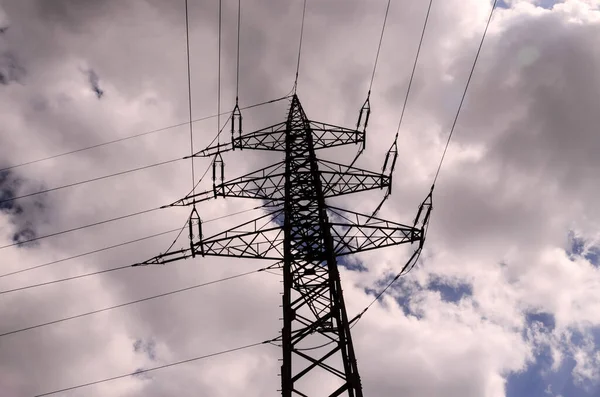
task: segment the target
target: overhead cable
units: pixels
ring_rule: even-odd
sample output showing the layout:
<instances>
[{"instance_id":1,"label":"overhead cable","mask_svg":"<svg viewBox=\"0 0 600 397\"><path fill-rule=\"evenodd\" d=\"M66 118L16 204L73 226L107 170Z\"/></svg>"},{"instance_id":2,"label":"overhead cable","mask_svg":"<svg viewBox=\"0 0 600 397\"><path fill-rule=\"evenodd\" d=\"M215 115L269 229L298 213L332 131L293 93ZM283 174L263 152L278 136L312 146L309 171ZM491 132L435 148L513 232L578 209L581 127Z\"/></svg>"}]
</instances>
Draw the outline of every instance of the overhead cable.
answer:
<instances>
[{"instance_id":1,"label":"overhead cable","mask_svg":"<svg viewBox=\"0 0 600 397\"><path fill-rule=\"evenodd\" d=\"M457 110L443 153L434 178L433 184L435 185L441 169L448 147L457 123L468 88L470 83L485 39L498 0L494 0L485 29L482 36L470 73Z\"/></svg>"},{"instance_id":2,"label":"overhead cable","mask_svg":"<svg viewBox=\"0 0 600 397\"><path fill-rule=\"evenodd\" d=\"M186 44L187 74L188 90L188 98L189 120L190 145L191 167L192 191L195 192L195 184L194 153L193 134L192 111L192 100L191 79L190 56L189 31L188 0L185 0L185 10Z\"/></svg>"},{"instance_id":3,"label":"overhead cable","mask_svg":"<svg viewBox=\"0 0 600 397\"><path fill-rule=\"evenodd\" d=\"M360 313L353 318L350 322L356 324L362 317L371 307L371 306L381 298L398 279L408 273L413 269L419 258L421 253L420 248L414 252L412 256L402 269L375 297ZM412 262L413 266L410 266Z\"/></svg>"},{"instance_id":4,"label":"overhead cable","mask_svg":"<svg viewBox=\"0 0 600 397\"><path fill-rule=\"evenodd\" d=\"M0 249L21 245L35 241L64 234L71 232L80 230L95 226L112 222L124 219L135 216L144 214L162 209L162 207L158 207L150 209L136 212L101 221L96 222L89 224L57 232L52 233L21 241L2 246L0 246ZM203 175L198 182L194 185L194 189L199 185L206 175L212 166L209 164Z\"/></svg>"},{"instance_id":5,"label":"overhead cable","mask_svg":"<svg viewBox=\"0 0 600 397\"><path fill-rule=\"evenodd\" d=\"M109 246L75 255L45 263L31 267L14 271L0 275L0 278L12 275L17 274L62 262L97 253L138 242L167 234L176 232L180 229L177 228L154 234L140 238Z\"/></svg>"},{"instance_id":6,"label":"overhead cable","mask_svg":"<svg viewBox=\"0 0 600 397\"><path fill-rule=\"evenodd\" d=\"M470 82L480 53L482 48L483 43L495 9L496 8L497 0L495 0L492 6L483 35L469 75L454 122L446 144L444 152L441 159L432 186L432 190L436 181L443 162L444 156L448 147L454 129ZM411 262L416 264L420 256L421 251L419 250L413 254L413 256L400 272L385 286L365 308L362 312L357 315L351 322L357 323L368 309L386 293L398 279L412 270L414 266L410 267L408 266ZM427 233L429 224L424 233L424 237Z\"/></svg>"},{"instance_id":7,"label":"overhead cable","mask_svg":"<svg viewBox=\"0 0 600 397\"><path fill-rule=\"evenodd\" d=\"M148 165L132 169L98 177L85 180L53 188L43 190L27 194L6 199L0 200L0 204L38 195L59 190L72 187L118 176L143 170L168 164L176 162L182 160L182 158L177 158L175 159L169 160Z\"/></svg>"},{"instance_id":8,"label":"overhead cable","mask_svg":"<svg viewBox=\"0 0 600 397\"><path fill-rule=\"evenodd\" d=\"M222 20L222 0L219 0L218 15L218 72L217 83L218 87L217 103L217 114L219 115L217 118L217 145L220 145L219 139L221 126L220 122L221 92L221 42Z\"/></svg>"},{"instance_id":9,"label":"overhead cable","mask_svg":"<svg viewBox=\"0 0 600 397\"><path fill-rule=\"evenodd\" d=\"M131 265L127 265L93 272L61 279L46 282L25 286L7 290L0 291L0 295L6 294L33 288L44 286L61 282L68 281L105 273L131 268ZM31 270L30 268L26 270ZM36 267L42 267L38 266Z\"/></svg>"},{"instance_id":10,"label":"overhead cable","mask_svg":"<svg viewBox=\"0 0 600 397\"><path fill-rule=\"evenodd\" d=\"M293 92L293 88L291 92L286 95L285 96L268 101L255 105L250 106L242 107L239 109L242 110L249 109L255 107L273 103L288 99ZM218 133L213 139L207 146L207 147L211 147L219 138L220 134L222 133L232 116L232 112L228 112L229 117L228 118L220 129ZM226 114L227 113L222 113L222 115Z\"/></svg>"},{"instance_id":11,"label":"overhead cable","mask_svg":"<svg viewBox=\"0 0 600 397\"><path fill-rule=\"evenodd\" d=\"M172 295L218 283L238 278L263 271L265 268L259 269L227 277L211 281L198 284L192 286L171 291L164 293L151 296L124 303L103 308L87 312L80 314L59 319L7 332L1 333L0 337L18 333L46 326L71 320L123 307L139 303Z\"/></svg>"},{"instance_id":12,"label":"overhead cable","mask_svg":"<svg viewBox=\"0 0 600 397\"><path fill-rule=\"evenodd\" d=\"M91 382L57 390L37 395L33 397L42 397L63 392L77 389L89 386L120 379L138 375L149 372L161 369L208 358L229 353L246 349L264 344L269 344L274 340L272 339L261 342L259 342L243 346L205 355L199 356L193 358L172 363L151 368L138 370L130 373Z\"/></svg>"},{"instance_id":13,"label":"overhead cable","mask_svg":"<svg viewBox=\"0 0 600 397\"><path fill-rule=\"evenodd\" d=\"M28 271L58 263L84 256L97 253L130 244L138 242L155 237L179 231L181 228L175 228L170 230L144 237L95 250L49 262L24 269L0 275L0 277L3 277ZM123 269L131 267L131 265L118 267L70 277L51 281L12 289L10 290L0 291L0 295L8 293L57 283L86 277ZM237 215L259 209L266 205L262 205L253 208L244 210L203 221L203 223L207 223Z\"/></svg>"},{"instance_id":14,"label":"overhead cable","mask_svg":"<svg viewBox=\"0 0 600 397\"><path fill-rule=\"evenodd\" d=\"M240 60L240 41L241 19L241 0L238 0L238 9L237 32L237 50L236 73L236 103L239 96L239 82Z\"/></svg>"},{"instance_id":15,"label":"overhead cable","mask_svg":"<svg viewBox=\"0 0 600 397\"><path fill-rule=\"evenodd\" d=\"M17 242L2 246L0 246L0 249L4 249L10 247L26 244L31 242L40 240L80 230L87 228L120 220L140 215L159 210L160 207L150 209L136 212L101 221L96 222L89 224L61 231L48 234Z\"/></svg>"},{"instance_id":16,"label":"overhead cable","mask_svg":"<svg viewBox=\"0 0 600 397\"><path fill-rule=\"evenodd\" d=\"M410 77L409 82L400 117L396 133L398 134L400 130L405 112L412 84L416 69L417 64L423 41L424 36L428 22L433 0L430 0L429 3L426 15L417 50Z\"/></svg>"},{"instance_id":17,"label":"overhead cable","mask_svg":"<svg viewBox=\"0 0 600 397\"><path fill-rule=\"evenodd\" d=\"M375 59L373 70L369 87L369 92L370 94L373 84L374 80L380 52L384 35L387 20L391 2L391 0L388 0L386 9L383 23L379 42Z\"/></svg>"},{"instance_id":18,"label":"overhead cable","mask_svg":"<svg viewBox=\"0 0 600 397\"><path fill-rule=\"evenodd\" d=\"M188 125L189 121L184 122L140 133L100 143L85 147L38 159L24 162L14 165L2 168L0 168L0 172L37 163L77 153L117 143L132 139L141 137L169 130ZM259 103L239 108L240 110L244 110L276 102L287 98L289 94L284 97ZM207 116L192 120L192 123L208 120L219 116L215 114L213 115ZM229 113L229 112L220 114L223 115Z\"/></svg>"},{"instance_id":19,"label":"overhead cable","mask_svg":"<svg viewBox=\"0 0 600 397\"><path fill-rule=\"evenodd\" d=\"M306 7L307 0L304 0L303 5L303 9L301 27L300 33L299 46L297 60L297 66L295 75L295 79L293 89L293 93L295 94L296 93L298 80L300 63L302 46L303 36L304 26Z\"/></svg>"}]
</instances>

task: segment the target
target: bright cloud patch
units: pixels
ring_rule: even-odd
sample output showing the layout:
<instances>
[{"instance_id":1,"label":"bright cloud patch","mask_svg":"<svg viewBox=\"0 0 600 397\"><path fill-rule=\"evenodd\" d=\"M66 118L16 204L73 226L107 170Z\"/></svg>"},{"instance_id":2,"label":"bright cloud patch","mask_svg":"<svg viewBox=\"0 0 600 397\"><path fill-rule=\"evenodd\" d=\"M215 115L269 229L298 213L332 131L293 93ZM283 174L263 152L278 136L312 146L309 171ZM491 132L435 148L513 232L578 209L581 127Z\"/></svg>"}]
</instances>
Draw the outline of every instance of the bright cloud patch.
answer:
<instances>
[{"instance_id":1,"label":"bright cloud patch","mask_svg":"<svg viewBox=\"0 0 600 397\"><path fill-rule=\"evenodd\" d=\"M503 1L496 10L435 189L431 224L420 263L371 306L352 330L365 395L384 397L588 397L600 395L600 210L596 202L600 192L600 111L600 14L593 0ZM145 374L142 370L259 342L278 336L281 326L281 276L276 272L260 272L218 283L210 282L269 265L258 261L201 257L166 265L104 270L143 261L167 249L188 218L189 208L167 208L42 239L37 243L0 249L0 275L69 257L75 258L0 279L0 291L90 273L97 275L0 295L0 334L204 283L204 287L0 337L0 390L8 396L30 396L135 371L137 375L72 391L73 395L146 397L183 396L278 395L281 348L267 344ZM188 124L188 89L183 4L158 0L138 2L53 0L4 1L0 14L0 169L113 140L120 142L0 172L0 200L182 157L209 144L222 127L221 144L229 141L227 115L195 122L191 149ZM430 188L490 10L490 0L435 0L400 131L393 193L377 216L409 223ZM309 117L352 128L367 94L386 1L308 2L298 92ZM191 162L175 162L0 204L0 246L169 204L190 192ZM295 69L302 2L248 2L243 2L240 53L240 107L275 99L291 91ZM367 148L355 166L377 171L394 139L428 2L406 0L392 2L372 91ZM192 118L200 119L217 113L217 2L190 2L192 97ZM410 255L404 246L338 259L349 316L360 313L395 276ZM207 201L197 208L207 236L264 214L257 203L236 199ZM232 111L236 91L237 17L236 1L223 7L221 111ZM237 151L223 154L226 178L239 176L283 158L267 152ZM285 121L286 101L243 110L245 132ZM344 208L366 213L376 207L385 191L344 198ZM211 190L210 159L195 159L195 178L210 169L197 189ZM357 153L355 148L327 151L328 159L342 163ZM173 249L188 245L185 229ZM156 130L134 139L121 138Z\"/></svg>"}]
</instances>

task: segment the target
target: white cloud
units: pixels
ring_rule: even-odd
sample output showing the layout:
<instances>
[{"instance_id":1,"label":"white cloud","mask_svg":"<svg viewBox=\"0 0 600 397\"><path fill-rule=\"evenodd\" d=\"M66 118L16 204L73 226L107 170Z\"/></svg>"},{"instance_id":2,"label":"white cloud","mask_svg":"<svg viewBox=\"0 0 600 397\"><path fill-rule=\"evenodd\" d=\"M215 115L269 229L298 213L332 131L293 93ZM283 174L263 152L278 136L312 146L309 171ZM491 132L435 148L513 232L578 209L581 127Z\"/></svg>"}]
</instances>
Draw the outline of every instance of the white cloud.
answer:
<instances>
[{"instance_id":1,"label":"white cloud","mask_svg":"<svg viewBox=\"0 0 600 397\"><path fill-rule=\"evenodd\" d=\"M569 0L545 10L525 1L496 12L435 193L433 217L423 261L405 280L411 311L406 315L390 295L371 308L353 331L365 395L504 397L507 375L527 369L540 346L550 346L555 368L569 355L575 358L574 380L585 383L598 380L600 359L590 334L600 323L600 270L584 258L569 259L565 251L569 229L591 242L598 237L598 192L597 75L600 59L595 40L598 35L598 2ZM0 167L186 121L187 97L183 8L158 0L131 3L58 1L5 2L4 10L11 27L0 35L0 53L10 52L25 72L20 80L0 87ZM259 274L149 302L0 338L0 390L11 396L26 396L269 339L280 329L280 282L275 275ZM488 15L490 1L452 1L434 3L401 134L393 195L379 215L409 223L429 188ZM374 3L308 3L299 86L300 97L309 118L352 126L365 96L386 1ZM0 296L0 333L257 268L264 264L250 261L204 258L158 267L137 268ZM190 190L190 163L182 162L50 193L36 198L19 200L24 214L0 213L0 245L11 244L13 234L28 224L40 235L172 202ZM71 395L212 395L277 395L280 349L269 345L75 391ZM243 6L240 96L243 106L280 96L290 91L295 66L301 2L269 4L257 2ZM373 90L368 147L358 166L376 170L393 138L426 8L426 2L393 2ZM186 155L190 147L186 126L153 135L13 170L10 175L22 180L16 195ZM40 241L35 247L1 249L1 274L184 225L188 210L172 208ZM216 113L216 3L190 2L194 118ZM1 290L141 261L164 250L175 236L171 235L1 279ZM363 290L398 268L408 252L402 247L359 255L369 273L343 272L343 285L351 316L372 300ZM235 90L236 2L224 2L223 110L231 108ZM265 165L275 156L237 151L224 157L229 178ZM244 112L244 128L249 131L284 119L285 103ZM442 301L440 293L426 288L432 278L469 284L473 292L456 303ZM199 209L204 220L252 207L255 203L235 200L208 202ZM350 209L368 212L381 198L374 193L338 200ZM195 148L209 144L217 128L213 118L195 125ZM525 312L546 312L555 317L555 328L549 331L526 323ZM205 224L207 235L255 215L250 213ZM139 339L156 341L156 363L132 347ZM99 75L104 96L99 101L83 72L92 69ZM572 332L582 332L584 343L569 347ZM208 161L196 161L196 175L203 173ZM392 296L407 297L395 288Z\"/></svg>"}]
</instances>

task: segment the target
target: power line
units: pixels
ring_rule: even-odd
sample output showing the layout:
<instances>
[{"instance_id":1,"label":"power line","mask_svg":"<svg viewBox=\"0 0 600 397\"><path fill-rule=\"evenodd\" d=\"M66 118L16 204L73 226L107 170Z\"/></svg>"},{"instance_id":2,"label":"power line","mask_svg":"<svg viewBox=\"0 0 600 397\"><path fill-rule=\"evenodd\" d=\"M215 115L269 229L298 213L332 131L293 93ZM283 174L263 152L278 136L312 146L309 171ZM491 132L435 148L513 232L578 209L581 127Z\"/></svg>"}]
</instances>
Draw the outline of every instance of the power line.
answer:
<instances>
[{"instance_id":1,"label":"power line","mask_svg":"<svg viewBox=\"0 0 600 397\"><path fill-rule=\"evenodd\" d=\"M396 135L396 139L397 139L402 123L415 72L427 25L433 0L430 0L425 19L413 66L410 77L398 125ZM384 34L385 26L389 10L391 0L388 2L385 16L381 35L371 81L366 103L368 103L374 78L381 45ZM379 204L371 214L370 218L375 217L392 193L389 189ZM356 162L364 149L364 145L358 152L351 164L351 167Z\"/></svg>"},{"instance_id":2,"label":"power line","mask_svg":"<svg viewBox=\"0 0 600 397\"><path fill-rule=\"evenodd\" d=\"M80 254L45 263L31 267L7 273L0 275L0 279L1 278L21 273L43 267L81 257L101 252L112 249L131 244L152 238L175 232L179 230L179 228L177 228L154 234L144 237L128 241L114 245L105 247Z\"/></svg>"},{"instance_id":3,"label":"power line","mask_svg":"<svg viewBox=\"0 0 600 397\"><path fill-rule=\"evenodd\" d=\"M268 344L274 341L274 339L264 341L251 344L218 352L196 357L189 359L172 363L143 370L138 370L134 372L126 374L103 379L96 381L78 385L37 395L33 397L42 397L71 390L115 380L137 375L157 370L182 364L200 360L237 351L238 351L264 344Z\"/></svg>"},{"instance_id":4,"label":"power line","mask_svg":"<svg viewBox=\"0 0 600 397\"><path fill-rule=\"evenodd\" d=\"M178 161L182 160L182 158L178 158L170 160L156 163L145 166L132 169L107 175L65 185L36 192L24 195L1 200L0 204L13 201L24 198L42 194L63 189L80 185L101 180L113 177L135 172L168 164Z\"/></svg>"},{"instance_id":5,"label":"power line","mask_svg":"<svg viewBox=\"0 0 600 397\"><path fill-rule=\"evenodd\" d=\"M418 47L411 74L405 98L402 109L400 118L397 129L397 134L399 133L405 112L413 80L418 60L422 45L424 36L428 22L430 11L432 6L433 0L430 0L426 15Z\"/></svg>"},{"instance_id":6,"label":"power line","mask_svg":"<svg viewBox=\"0 0 600 397\"><path fill-rule=\"evenodd\" d=\"M22 241L17 242L3 246L0 246L0 249L2 249L14 246L20 245L39 240L71 232L76 231L95 226L112 222L147 213L159 210L164 207L158 207L156 208L150 209L137 212L117 217L106 220L100 221L66 230L45 235ZM202 176L199 180L194 186L194 189L200 184L208 172L211 167L210 163Z\"/></svg>"},{"instance_id":7,"label":"power line","mask_svg":"<svg viewBox=\"0 0 600 397\"><path fill-rule=\"evenodd\" d=\"M477 60L481 51L483 43L495 9L496 8L497 0L495 0L492 6L488 20L475 58L460 102L458 110L441 159L432 186L434 186L440 171L444 158L446 152L460 112L470 82L473 75ZM398 279L412 270L413 267L408 268L408 265L412 262L416 264L420 256L420 251L417 251L407 264L376 296L365 308L362 312L357 315L352 321L355 325L361 319L363 315L375 302L379 300ZM427 16L428 17L431 6L431 0L430 3ZM427 225L424 235L426 235L429 225ZM425 26L427 22L427 17L426 19Z\"/></svg>"},{"instance_id":8,"label":"power line","mask_svg":"<svg viewBox=\"0 0 600 397\"><path fill-rule=\"evenodd\" d=\"M462 97L449 134L442 156L433 181L433 184L435 184L439 175L451 138L455 129L466 94L476 66L477 61L481 51L493 14L498 0L494 0L486 25L485 29L483 33L482 38L480 43L471 69L469 75Z\"/></svg>"},{"instance_id":9,"label":"power line","mask_svg":"<svg viewBox=\"0 0 600 397\"><path fill-rule=\"evenodd\" d=\"M190 215L180 230L178 234L169 247L165 252L166 253L170 251L176 243L185 229L188 225L189 220L192 216ZM196 186L201 183L201 182L204 178L212 166L212 164L209 164L209 165L202 176L199 180L194 186L191 193L190 194L194 193ZM254 208L258 208L260 207L256 207ZM240 212L244 212L246 211L242 211ZM209 221L205 222L206 223Z\"/></svg>"},{"instance_id":10,"label":"power line","mask_svg":"<svg viewBox=\"0 0 600 397\"><path fill-rule=\"evenodd\" d=\"M0 246L0 250L11 247L21 245L35 241L64 234L71 232L76 231L95 226L108 223L151 212L159 210L161 208L153 208L117 217L101 221L96 222L89 224L61 231L52 233L22 241L16 242L8 245Z\"/></svg>"},{"instance_id":11,"label":"power line","mask_svg":"<svg viewBox=\"0 0 600 397\"><path fill-rule=\"evenodd\" d=\"M0 278L11 275L17 274L58 263L96 253L112 249L170 233L176 232L180 230L180 228L170 230L133 240L110 246L105 247L73 256L53 261L1 275ZM129 265L80 275L46 282L22 287L10 290L0 291L0 295L8 293L57 283L86 277L127 268L132 266ZM268 204L263 205L229 214L210 219L203 222L204 224L244 213L259 209L264 207Z\"/></svg>"},{"instance_id":12,"label":"power line","mask_svg":"<svg viewBox=\"0 0 600 397\"><path fill-rule=\"evenodd\" d=\"M370 94L373 84L375 75L378 62L378 60L383 39L387 19L389 11L391 0L388 0L384 19L380 38L378 46L374 65L371 79L369 87L369 92Z\"/></svg>"},{"instance_id":13,"label":"power line","mask_svg":"<svg viewBox=\"0 0 600 397\"><path fill-rule=\"evenodd\" d=\"M193 156L194 152L193 137L192 110L192 101L191 82L190 57L189 34L188 4L188 0L185 0L185 10L186 32L186 50L187 66L188 88L189 121L190 143L191 167L192 187L192 191L195 192L195 179L194 160Z\"/></svg>"},{"instance_id":14,"label":"power line","mask_svg":"<svg viewBox=\"0 0 600 397\"><path fill-rule=\"evenodd\" d=\"M269 104L281 101L289 98L292 93L293 93L293 88L291 92L286 95L282 97L272 100L267 101L257 104L244 107L241 107L240 110L244 110L267 104ZM217 134L213 139L207 146L210 147L215 143L220 135L224 129L227 123L231 118L232 117L232 113L228 111L229 116L228 118ZM221 113L221 115L227 114L225 113Z\"/></svg>"},{"instance_id":15,"label":"power line","mask_svg":"<svg viewBox=\"0 0 600 397\"><path fill-rule=\"evenodd\" d=\"M188 125L191 121L187 121L161 128L140 133L117 139L112 140L85 147L38 159L24 162L19 164L10 166L8 167L0 168L0 172L37 163L85 151L101 147L148 135L169 130ZM240 108L240 110L244 110L272 103L287 98L288 96L274 100L263 102ZM215 118L219 115L216 114L207 116L192 120L192 123L203 121L213 118ZM224 115L228 113L223 113L220 115Z\"/></svg>"},{"instance_id":16,"label":"power line","mask_svg":"<svg viewBox=\"0 0 600 397\"><path fill-rule=\"evenodd\" d=\"M11 331L0 334L1 337L26 331L46 326L71 320L84 317L95 314L139 303L172 295L191 290L226 281L238 278L263 271L264 268L259 269L207 282L163 293L140 299L91 311L76 315L63 318Z\"/></svg>"},{"instance_id":17,"label":"power line","mask_svg":"<svg viewBox=\"0 0 600 397\"><path fill-rule=\"evenodd\" d=\"M303 6L303 10L300 36L298 53L297 62L297 67L295 77L293 92L296 93L299 72L301 53L303 37L304 24L306 7L307 0L304 0Z\"/></svg>"},{"instance_id":18,"label":"power line","mask_svg":"<svg viewBox=\"0 0 600 397\"><path fill-rule=\"evenodd\" d=\"M414 263L412 258L408 262L398 274L385 286L367 306L357 315L350 321L356 324L374 303L377 302L400 277L410 272L414 267L414 265L410 267L409 266L412 261L415 265L418 260L420 256L420 251L416 251L414 255Z\"/></svg>"},{"instance_id":19,"label":"power line","mask_svg":"<svg viewBox=\"0 0 600 397\"><path fill-rule=\"evenodd\" d=\"M179 239L181 235L185 229L188 225L189 217L184 224L179 231L179 232L169 247L165 252L166 253L168 253L173 247Z\"/></svg>"},{"instance_id":20,"label":"power line","mask_svg":"<svg viewBox=\"0 0 600 397\"><path fill-rule=\"evenodd\" d=\"M238 0L238 9L237 32L237 54L236 77L236 103L237 105L237 100L239 96L239 82L240 60L240 41L241 19L241 0Z\"/></svg>"},{"instance_id":21,"label":"power line","mask_svg":"<svg viewBox=\"0 0 600 397\"><path fill-rule=\"evenodd\" d=\"M44 286L61 282L68 281L101 274L119 270L122 270L127 268L131 268L131 265L122 266L84 274L56 280L25 286L8 290L0 291L0 295L33 288Z\"/></svg>"},{"instance_id":22,"label":"power line","mask_svg":"<svg viewBox=\"0 0 600 397\"><path fill-rule=\"evenodd\" d=\"M217 114L220 114L217 118L218 125L217 130L217 145L219 145L220 128L221 128L220 122L221 92L221 43L222 9L222 0L219 0L218 15L218 81L217 110Z\"/></svg>"}]
</instances>

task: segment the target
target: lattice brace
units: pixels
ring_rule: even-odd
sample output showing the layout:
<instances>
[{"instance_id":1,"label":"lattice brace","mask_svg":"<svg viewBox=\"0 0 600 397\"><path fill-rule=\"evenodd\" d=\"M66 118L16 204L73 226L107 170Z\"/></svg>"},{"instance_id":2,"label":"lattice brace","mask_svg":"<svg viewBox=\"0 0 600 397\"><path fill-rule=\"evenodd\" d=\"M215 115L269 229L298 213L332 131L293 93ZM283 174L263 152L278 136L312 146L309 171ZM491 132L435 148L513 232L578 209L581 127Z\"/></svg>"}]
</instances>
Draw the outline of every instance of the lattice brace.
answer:
<instances>
[{"instance_id":1,"label":"lattice brace","mask_svg":"<svg viewBox=\"0 0 600 397\"><path fill-rule=\"evenodd\" d=\"M280 162L226 182L216 186L216 195L224 197L239 197L259 199L280 200L284 200L285 162Z\"/></svg>"},{"instance_id":2,"label":"lattice brace","mask_svg":"<svg viewBox=\"0 0 600 397\"><path fill-rule=\"evenodd\" d=\"M160 207L163 208L178 206L192 206L199 203L210 200L214 198L214 193L213 189L208 191L204 191L196 194L191 194L170 204L162 206Z\"/></svg>"},{"instance_id":3,"label":"lattice brace","mask_svg":"<svg viewBox=\"0 0 600 397\"><path fill-rule=\"evenodd\" d=\"M323 266L317 261L310 262L305 260L294 260L291 265L293 282L293 289L299 293L297 300L291 303L293 310L297 312L302 306L307 305L311 312L314 319L320 318L324 312L328 310L330 306L330 297L328 296L329 280L328 272L326 266Z\"/></svg>"},{"instance_id":4,"label":"lattice brace","mask_svg":"<svg viewBox=\"0 0 600 397\"><path fill-rule=\"evenodd\" d=\"M286 122L282 122L247 134L241 135L235 142L237 148L261 150L270 150L285 151L285 142Z\"/></svg>"},{"instance_id":5,"label":"lattice brace","mask_svg":"<svg viewBox=\"0 0 600 397\"><path fill-rule=\"evenodd\" d=\"M292 372L292 382L294 386L294 395L312 395L307 391L315 388L310 386L318 384L321 391L319 395L335 395L335 390L347 390L348 384L340 351L347 348L340 336L341 325L337 322L339 307L336 303L339 299L332 294L330 281L326 263L317 261L309 262L302 260L296 260L292 265L294 278L293 297L289 310L293 313L292 330L292 353L295 357Z\"/></svg>"},{"instance_id":6,"label":"lattice brace","mask_svg":"<svg viewBox=\"0 0 600 397\"><path fill-rule=\"evenodd\" d=\"M194 245L197 254L203 255L241 257L245 258L268 259L278 260L283 258L283 242L284 234L280 225L276 222L276 218L281 215L281 209L255 219L210 237L201 240Z\"/></svg>"},{"instance_id":7,"label":"lattice brace","mask_svg":"<svg viewBox=\"0 0 600 397\"><path fill-rule=\"evenodd\" d=\"M364 140L364 132L355 129L347 128L316 121L308 121L313 134L314 149L319 149L344 145L362 143Z\"/></svg>"},{"instance_id":8,"label":"lattice brace","mask_svg":"<svg viewBox=\"0 0 600 397\"><path fill-rule=\"evenodd\" d=\"M189 206L218 197L237 197L267 200L283 200L283 191L285 175L285 162L280 162L275 164L252 172L234 179L214 185L213 190L193 194L191 193L185 197L169 205L162 207L179 206Z\"/></svg>"},{"instance_id":9,"label":"lattice brace","mask_svg":"<svg viewBox=\"0 0 600 397\"><path fill-rule=\"evenodd\" d=\"M390 183L390 177L383 174L357 168L325 160L318 160L319 170L321 176L321 180L325 197L332 197L362 191L370 190L380 188L389 187Z\"/></svg>"},{"instance_id":10,"label":"lattice brace","mask_svg":"<svg viewBox=\"0 0 600 397\"><path fill-rule=\"evenodd\" d=\"M407 243L419 242L422 238L422 229L401 224L334 207L328 207L328 214L330 218L331 231L334 242L334 248L336 255L344 255L389 246Z\"/></svg>"},{"instance_id":11,"label":"lattice brace","mask_svg":"<svg viewBox=\"0 0 600 397\"><path fill-rule=\"evenodd\" d=\"M210 157L216 154L232 150L234 148L259 150L286 151L286 134L295 131L302 131L308 127L313 135L313 139L314 149L320 149L350 144L357 144L363 142L365 133L361 131L316 121L309 121L306 125L304 120L307 120L298 98L294 95L291 105L290 112L292 116L289 125L290 129L288 129L288 121L283 122L252 132L238 136L233 136L232 143L222 144L210 146L194 154L195 157Z\"/></svg>"},{"instance_id":12,"label":"lattice brace","mask_svg":"<svg viewBox=\"0 0 600 397\"><path fill-rule=\"evenodd\" d=\"M279 260L283 259L283 241L284 235L281 225L277 223L277 218L282 216L282 210L279 209L229 229L207 238L202 237L201 223L197 224L199 231L197 235L190 233L192 237L190 248L160 254L136 265L163 264L196 256L223 256L245 258ZM192 227L197 225L190 223Z\"/></svg>"}]
</instances>

